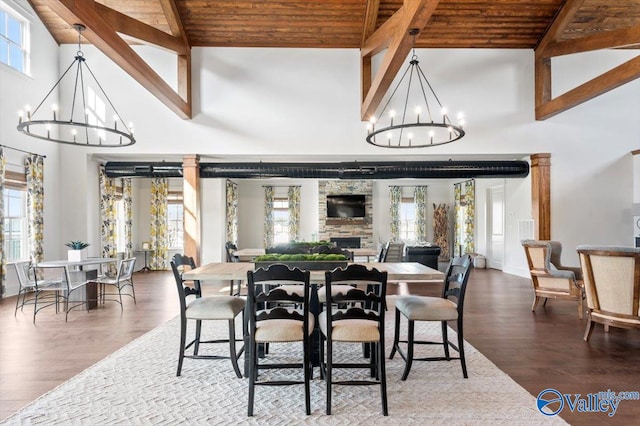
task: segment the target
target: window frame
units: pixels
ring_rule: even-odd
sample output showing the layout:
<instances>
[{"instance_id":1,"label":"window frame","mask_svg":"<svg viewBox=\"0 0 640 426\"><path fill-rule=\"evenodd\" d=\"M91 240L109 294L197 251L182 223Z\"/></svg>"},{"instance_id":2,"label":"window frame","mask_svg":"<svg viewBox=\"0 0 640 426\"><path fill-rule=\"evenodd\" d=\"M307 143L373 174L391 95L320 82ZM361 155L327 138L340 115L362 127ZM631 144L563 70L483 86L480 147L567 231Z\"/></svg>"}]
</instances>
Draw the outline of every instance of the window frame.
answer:
<instances>
[{"instance_id":1,"label":"window frame","mask_svg":"<svg viewBox=\"0 0 640 426\"><path fill-rule=\"evenodd\" d=\"M181 229L178 232L178 234L182 234L182 238L174 238L175 241L181 244L178 246L172 246L170 243L168 249L171 250L182 250L184 247L184 208L183 193L179 191L170 191L167 198L167 241L171 242L172 238L170 237L171 229L171 223L173 222L180 225L177 227ZM169 210L173 206L182 206L182 219L172 220L170 219Z\"/></svg>"},{"instance_id":2,"label":"window frame","mask_svg":"<svg viewBox=\"0 0 640 426\"><path fill-rule=\"evenodd\" d=\"M27 214L27 196L26 175L22 173L10 171L5 171L5 178L4 189L22 192L22 208L23 216L14 217L7 214L8 211L6 203L3 215L4 226L3 228L5 245L14 238L8 238L7 230L11 227L7 227L7 220L22 220L21 227L21 252L18 258L9 257L10 250L3 248L7 257L7 262L14 262L27 260L29 256L28 219ZM1 197L5 197L4 191Z\"/></svg>"},{"instance_id":3,"label":"window frame","mask_svg":"<svg viewBox=\"0 0 640 426\"><path fill-rule=\"evenodd\" d=\"M30 20L23 14L17 11L5 2L0 0L0 9L5 13L6 17L5 27L7 32L7 34L0 33L0 39L6 41L7 45L7 62L1 60L0 63L27 76L31 76L31 41ZM8 37L8 21L11 18L19 23L21 36L21 45L17 44ZM22 58L22 68L19 68L12 64L10 50L9 50L11 46L15 46L20 50Z\"/></svg>"},{"instance_id":4,"label":"window frame","mask_svg":"<svg viewBox=\"0 0 640 426\"><path fill-rule=\"evenodd\" d=\"M400 201L399 212L400 217L399 236L402 241L405 242L415 241L416 239L415 219L416 213L416 209L415 198L413 197L402 196ZM413 221L409 221L405 214L403 218L404 206L408 206L411 205L413 209Z\"/></svg>"},{"instance_id":5,"label":"window frame","mask_svg":"<svg viewBox=\"0 0 640 426\"><path fill-rule=\"evenodd\" d=\"M284 244L291 241L291 237L289 234L289 224L290 220L289 213L289 200L287 196L277 196L273 198L273 240L274 244ZM276 219L276 212L280 212L285 214L285 219ZM278 232L278 228L283 228L284 232Z\"/></svg>"}]
</instances>

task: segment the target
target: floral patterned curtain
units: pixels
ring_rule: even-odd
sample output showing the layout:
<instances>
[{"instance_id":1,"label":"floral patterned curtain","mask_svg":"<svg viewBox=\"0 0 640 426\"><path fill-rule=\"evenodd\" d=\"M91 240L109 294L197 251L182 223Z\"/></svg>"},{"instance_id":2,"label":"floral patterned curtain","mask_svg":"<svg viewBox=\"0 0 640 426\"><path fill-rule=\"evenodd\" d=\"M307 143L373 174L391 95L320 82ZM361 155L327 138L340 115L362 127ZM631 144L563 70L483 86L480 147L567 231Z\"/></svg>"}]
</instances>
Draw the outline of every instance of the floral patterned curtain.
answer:
<instances>
[{"instance_id":1,"label":"floral patterned curtain","mask_svg":"<svg viewBox=\"0 0 640 426\"><path fill-rule=\"evenodd\" d=\"M472 180L464 183L464 193L466 205L466 212L464 228L464 238L463 242L464 249L464 253L474 253L475 251L474 243L475 225L475 182Z\"/></svg>"},{"instance_id":2,"label":"floral patterned curtain","mask_svg":"<svg viewBox=\"0 0 640 426\"><path fill-rule=\"evenodd\" d=\"M460 218L462 214L462 207L461 203L462 199L462 185L459 183L454 184L454 239L453 254L455 257L456 253L459 255L463 254L460 253L462 244L460 224Z\"/></svg>"},{"instance_id":3,"label":"floral patterned curtain","mask_svg":"<svg viewBox=\"0 0 640 426\"><path fill-rule=\"evenodd\" d=\"M35 263L44 260L43 250L44 212L44 187L43 183L44 173L44 164L43 157L35 154L29 154L25 160L25 165L27 189L27 209L28 237L31 261Z\"/></svg>"},{"instance_id":4,"label":"floral patterned curtain","mask_svg":"<svg viewBox=\"0 0 640 426\"><path fill-rule=\"evenodd\" d=\"M272 186L264 186L265 194L264 221L264 244L265 248L271 247L273 245L274 233L274 219L273 212L274 194L274 190Z\"/></svg>"},{"instance_id":5,"label":"floral patterned curtain","mask_svg":"<svg viewBox=\"0 0 640 426\"><path fill-rule=\"evenodd\" d=\"M102 257L108 258L117 257L117 252L116 221L117 216L116 207L116 190L115 179L109 178L106 174L104 167L101 167L99 173L100 199L101 235L101 253ZM109 265L109 273L113 274L115 271L115 265Z\"/></svg>"},{"instance_id":6,"label":"floral patterned curtain","mask_svg":"<svg viewBox=\"0 0 640 426\"><path fill-rule=\"evenodd\" d=\"M132 230L133 219L132 208L132 183L131 178L122 178L123 192L123 197L125 221L124 225L125 241L125 259L133 257Z\"/></svg>"},{"instance_id":7,"label":"floral patterned curtain","mask_svg":"<svg viewBox=\"0 0 640 426\"><path fill-rule=\"evenodd\" d=\"M153 178L151 184L151 219L150 244L152 252L150 262L150 268L153 270L167 270L168 241L168 220L167 216L168 204L168 180L165 178Z\"/></svg>"},{"instance_id":8,"label":"floral patterned curtain","mask_svg":"<svg viewBox=\"0 0 640 426\"><path fill-rule=\"evenodd\" d=\"M4 248L4 190L5 174L6 160L4 154L3 146L0 146L0 299L3 298L5 292L6 264L6 254Z\"/></svg>"},{"instance_id":9,"label":"floral patterned curtain","mask_svg":"<svg viewBox=\"0 0 640 426\"><path fill-rule=\"evenodd\" d=\"M427 186L417 186L414 190L415 215L415 226L416 240L419 242L427 242L427 237L426 225L427 223L427 209L426 205L427 199Z\"/></svg>"},{"instance_id":10,"label":"floral patterned curtain","mask_svg":"<svg viewBox=\"0 0 640 426\"><path fill-rule=\"evenodd\" d=\"M292 241L296 241L299 239L300 223L300 195L301 191L300 186L288 186L288 202L289 224L289 236Z\"/></svg>"},{"instance_id":11,"label":"floral patterned curtain","mask_svg":"<svg viewBox=\"0 0 640 426\"><path fill-rule=\"evenodd\" d=\"M227 179L226 184L226 242L230 242L237 245L238 235L238 193L237 184Z\"/></svg>"},{"instance_id":12,"label":"floral patterned curtain","mask_svg":"<svg viewBox=\"0 0 640 426\"><path fill-rule=\"evenodd\" d=\"M390 240L395 242L400 240L400 214L401 192L401 187L397 186L390 186Z\"/></svg>"}]
</instances>

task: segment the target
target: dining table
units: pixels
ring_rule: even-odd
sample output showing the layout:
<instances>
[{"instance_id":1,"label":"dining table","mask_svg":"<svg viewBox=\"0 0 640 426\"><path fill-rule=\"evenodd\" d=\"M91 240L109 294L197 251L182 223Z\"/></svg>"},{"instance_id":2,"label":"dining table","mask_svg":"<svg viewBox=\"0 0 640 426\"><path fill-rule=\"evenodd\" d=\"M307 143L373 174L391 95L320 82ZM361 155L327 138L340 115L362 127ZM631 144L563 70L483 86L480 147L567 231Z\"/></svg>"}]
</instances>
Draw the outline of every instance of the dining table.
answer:
<instances>
[{"instance_id":1,"label":"dining table","mask_svg":"<svg viewBox=\"0 0 640 426\"><path fill-rule=\"evenodd\" d=\"M387 272L387 283L401 283L399 282L441 284L444 277L442 272L417 262L363 262L353 262L357 264ZM232 281L247 282L247 272L255 269L255 264L250 262L212 262L182 273L182 278L186 280L199 280L202 286L208 281ZM310 310L316 318L320 312L320 307L317 294L317 286L325 282L325 270L310 270L310 280L312 287L310 306ZM249 338L245 334L244 338L245 346L245 360L244 369L245 377L248 376L250 356L247 356ZM314 366L319 365L319 355L317 343L312 343L312 350L311 359ZM319 342L319 330L315 330L311 342ZM245 323L243 330L249 330ZM245 322L250 315L245 314Z\"/></svg>"},{"instance_id":2,"label":"dining table","mask_svg":"<svg viewBox=\"0 0 640 426\"><path fill-rule=\"evenodd\" d=\"M90 266L100 266L104 264L114 263L118 262L119 258L101 258L93 257L80 260L55 260L38 262L35 267L48 268L58 268L63 267L68 270L70 279L74 282L89 282L87 285L83 286L72 293L72 298L68 301L78 301L87 300L87 310L97 308L98 295L97 292L97 284L91 282L91 280L97 278L97 269L86 269Z\"/></svg>"},{"instance_id":3,"label":"dining table","mask_svg":"<svg viewBox=\"0 0 640 426\"><path fill-rule=\"evenodd\" d=\"M238 258L242 262L251 262L257 257L265 254L266 253L265 249L261 248L243 248L245 249L240 249L233 252L233 255ZM372 258L376 258L379 254L379 251L371 248L348 248L344 249L351 252L353 257L355 258L357 257L366 258L368 263Z\"/></svg>"}]
</instances>

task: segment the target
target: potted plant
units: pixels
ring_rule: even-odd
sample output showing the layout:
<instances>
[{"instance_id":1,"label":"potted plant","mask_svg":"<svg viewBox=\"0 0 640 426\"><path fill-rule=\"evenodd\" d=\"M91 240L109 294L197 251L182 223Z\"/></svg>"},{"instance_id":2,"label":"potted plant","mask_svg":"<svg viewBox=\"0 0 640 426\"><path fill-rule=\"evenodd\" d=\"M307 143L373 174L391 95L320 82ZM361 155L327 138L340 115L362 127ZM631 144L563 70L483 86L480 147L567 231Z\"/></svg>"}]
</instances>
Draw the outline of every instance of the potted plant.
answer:
<instances>
[{"instance_id":1,"label":"potted plant","mask_svg":"<svg viewBox=\"0 0 640 426\"><path fill-rule=\"evenodd\" d=\"M73 262L81 261L86 259L86 252L85 248L89 246L89 244L85 242L79 241L71 241L65 244L65 245L71 249L68 252L68 261Z\"/></svg>"}]
</instances>

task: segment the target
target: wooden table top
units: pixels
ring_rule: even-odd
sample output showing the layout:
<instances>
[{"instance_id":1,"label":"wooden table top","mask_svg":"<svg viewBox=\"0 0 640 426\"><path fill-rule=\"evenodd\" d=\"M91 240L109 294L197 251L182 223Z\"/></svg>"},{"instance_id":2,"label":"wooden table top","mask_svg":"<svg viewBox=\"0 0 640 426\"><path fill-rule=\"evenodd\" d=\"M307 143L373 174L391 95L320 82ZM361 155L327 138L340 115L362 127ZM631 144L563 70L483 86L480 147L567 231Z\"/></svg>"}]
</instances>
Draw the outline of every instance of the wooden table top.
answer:
<instances>
[{"instance_id":1,"label":"wooden table top","mask_svg":"<svg viewBox=\"0 0 640 426\"><path fill-rule=\"evenodd\" d=\"M428 281L441 280L445 277L443 273L417 262L403 262L399 263L385 262L380 263L375 262L371 263L357 263L370 268L375 268L382 271L387 271L388 275L388 282L421 282ZM190 271L185 271L182 277L186 280L216 281L221 280L240 280L245 281L247 277L247 271L256 269L254 263L245 262L225 263L220 263L216 262L207 264ZM325 271L311 271L311 280L315 282L324 282L325 276Z\"/></svg>"}]
</instances>

